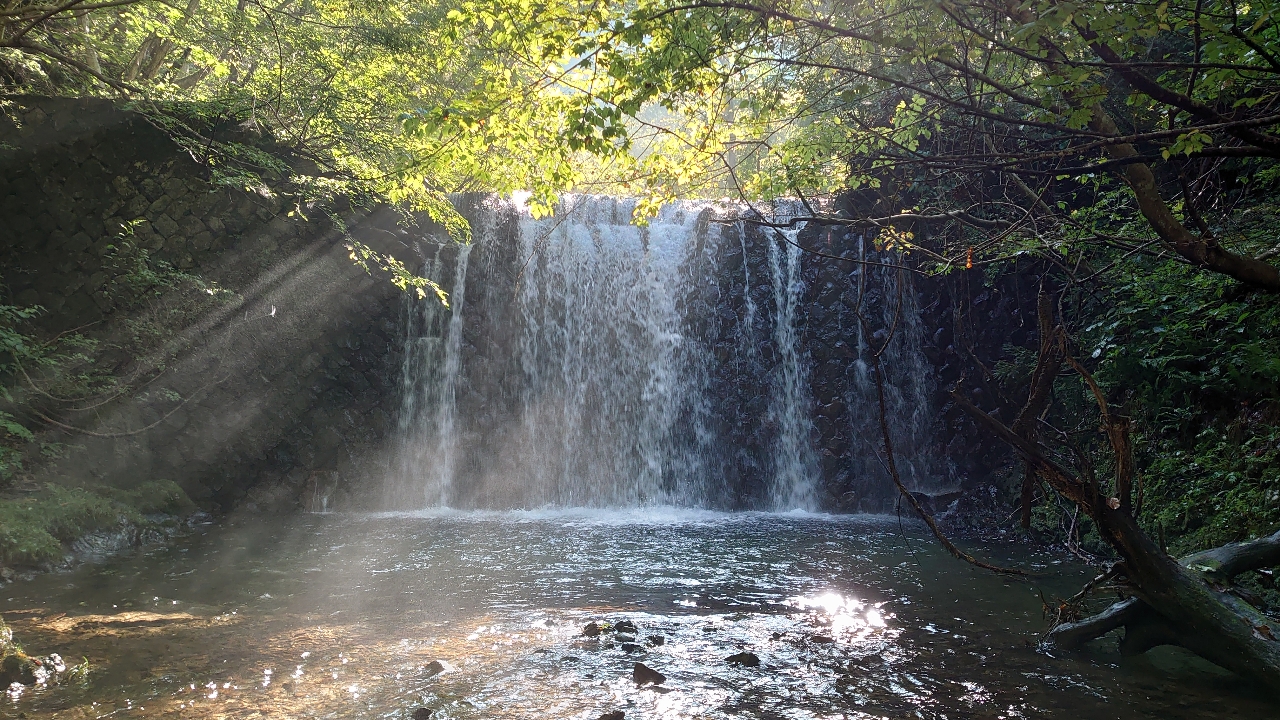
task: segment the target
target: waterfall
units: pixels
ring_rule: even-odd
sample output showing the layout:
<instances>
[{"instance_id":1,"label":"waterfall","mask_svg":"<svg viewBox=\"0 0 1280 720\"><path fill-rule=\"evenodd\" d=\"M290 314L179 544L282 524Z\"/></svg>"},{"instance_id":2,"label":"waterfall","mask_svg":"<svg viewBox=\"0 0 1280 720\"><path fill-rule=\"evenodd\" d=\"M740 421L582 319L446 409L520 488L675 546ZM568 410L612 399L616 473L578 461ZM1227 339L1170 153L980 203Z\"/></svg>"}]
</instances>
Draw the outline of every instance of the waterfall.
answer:
<instances>
[{"instance_id":1,"label":"waterfall","mask_svg":"<svg viewBox=\"0 0 1280 720\"><path fill-rule=\"evenodd\" d=\"M402 400L399 418L400 473L409 482L400 484L399 503L425 502L428 506L448 504L457 450L456 421L456 384L462 364L461 344L468 261L473 245L459 245L454 257L450 304L447 308L434 298L418 299L405 292L405 328L401 378ZM424 259L422 273L431 278L445 275L444 247L435 246L430 259Z\"/></svg>"},{"instance_id":2,"label":"waterfall","mask_svg":"<svg viewBox=\"0 0 1280 720\"><path fill-rule=\"evenodd\" d=\"M810 436L808 378L796 332L796 324L803 285L800 276L800 251L794 242L800 233L797 228L778 232L786 242L780 248L778 242L769 242L767 248L775 312L774 338L779 358L770 412L770 421L778 427L778 441L775 449L772 497L775 509L811 508L816 500L813 480L816 470Z\"/></svg>"},{"instance_id":3,"label":"waterfall","mask_svg":"<svg viewBox=\"0 0 1280 720\"><path fill-rule=\"evenodd\" d=\"M632 201L575 195L564 200L553 217L534 219L517 203L489 197L458 202L473 226L474 244L460 247L441 237L423 237L419 243L423 272L450 290L449 309L433 298L406 300L398 465L388 501L392 507L531 508L550 506L623 506L672 505L729 509L814 510L830 506L845 488L831 486L823 474L832 463L815 420L811 350L816 319L807 310L811 261L797 246L803 229L767 230L740 220L742 208L729 204L682 202L669 204L645 228L631 224ZM904 374L893 386L899 410L928 414L928 402ZM848 404L863 403L868 381L863 358L850 365ZM841 461L863 475L879 471L860 460ZM854 433L870 439L870 425ZM921 462L912 476L930 472ZM910 340L896 344L910 354Z\"/></svg>"}]
</instances>

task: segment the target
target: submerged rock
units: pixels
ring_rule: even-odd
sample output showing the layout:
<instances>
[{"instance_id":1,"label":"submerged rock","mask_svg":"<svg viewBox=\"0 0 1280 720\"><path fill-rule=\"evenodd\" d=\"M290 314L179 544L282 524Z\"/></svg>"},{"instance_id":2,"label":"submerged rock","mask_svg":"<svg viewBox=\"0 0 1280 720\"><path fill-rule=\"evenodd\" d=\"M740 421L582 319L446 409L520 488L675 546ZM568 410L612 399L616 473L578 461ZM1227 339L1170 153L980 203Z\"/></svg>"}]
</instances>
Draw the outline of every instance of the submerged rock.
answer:
<instances>
[{"instance_id":1,"label":"submerged rock","mask_svg":"<svg viewBox=\"0 0 1280 720\"><path fill-rule=\"evenodd\" d=\"M728 664L739 665L750 667L757 667L761 664L758 656L753 653L744 651L730 656L725 659Z\"/></svg>"},{"instance_id":2,"label":"submerged rock","mask_svg":"<svg viewBox=\"0 0 1280 720\"><path fill-rule=\"evenodd\" d=\"M638 685L644 685L649 684L660 685L665 682L666 676L642 663L636 662L633 668L633 676L634 682Z\"/></svg>"},{"instance_id":3,"label":"submerged rock","mask_svg":"<svg viewBox=\"0 0 1280 720\"><path fill-rule=\"evenodd\" d=\"M423 707L417 707L412 714L412 720L428 720L432 713L430 709Z\"/></svg>"},{"instance_id":4,"label":"submerged rock","mask_svg":"<svg viewBox=\"0 0 1280 720\"><path fill-rule=\"evenodd\" d=\"M601 715L598 720L624 720L625 715L624 711L618 710L607 712Z\"/></svg>"},{"instance_id":5,"label":"submerged rock","mask_svg":"<svg viewBox=\"0 0 1280 720\"><path fill-rule=\"evenodd\" d=\"M810 640L815 643L834 643L834 638L824 635L817 634L810 637Z\"/></svg>"},{"instance_id":6,"label":"submerged rock","mask_svg":"<svg viewBox=\"0 0 1280 720\"><path fill-rule=\"evenodd\" d=\"M627 642L621 645L622 650L629 653L642 651L643 647L639 644Z\"/></svg>"},{"instance_id":7,"label":"submerged rock","mask_svg":"<svg viewBox=\"0 0 1280 720\"><path fill-rule=\"evenodd\" d=\"M647 643L651 646L660 646L665 644L665 637L661 635L652 635L647 637Z\"/></svg>"}]
</instances>

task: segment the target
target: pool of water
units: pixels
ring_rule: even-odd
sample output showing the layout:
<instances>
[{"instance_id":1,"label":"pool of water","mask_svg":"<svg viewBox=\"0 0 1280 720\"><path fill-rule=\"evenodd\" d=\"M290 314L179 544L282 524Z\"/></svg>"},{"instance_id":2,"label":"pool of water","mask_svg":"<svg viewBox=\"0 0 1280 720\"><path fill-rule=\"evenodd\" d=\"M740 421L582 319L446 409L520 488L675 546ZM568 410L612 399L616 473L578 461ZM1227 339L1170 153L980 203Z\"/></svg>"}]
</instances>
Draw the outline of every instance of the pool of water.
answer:
<instances>
[{"instance_id":1,"label":"pool of water","mask_svg":"<svg viewBox=\"0 0 1280 720\"><path fill-rule=\"evenodd\" d=\"M0 702L0 716L63 718L409 718L421 707L437 718L595 718L619 709L629 718L1254 718L1275 716L1280 709L1221 671L1171 650L1123 662L1110 639L1081 655L1054 658L1036 650L1036 640L1046 629L1041 600L1070 596L1093 571L1025 550L975 548L984 555L1036 571L1031 581L1005 580L946 557L919 529L891 518L707 513L649 508L626 512L434 513L382 515L319 515L205 526L175 545L0 587L0 610L29 651L91 661L89 681L12 692ZM637 686L632 675L637 661L665 675L662 686ZM635 633L582 634L587 623L634 623ZM727 663L725 658L745 651L759 657L758 667Z\"/></svg>"}]
</instances>

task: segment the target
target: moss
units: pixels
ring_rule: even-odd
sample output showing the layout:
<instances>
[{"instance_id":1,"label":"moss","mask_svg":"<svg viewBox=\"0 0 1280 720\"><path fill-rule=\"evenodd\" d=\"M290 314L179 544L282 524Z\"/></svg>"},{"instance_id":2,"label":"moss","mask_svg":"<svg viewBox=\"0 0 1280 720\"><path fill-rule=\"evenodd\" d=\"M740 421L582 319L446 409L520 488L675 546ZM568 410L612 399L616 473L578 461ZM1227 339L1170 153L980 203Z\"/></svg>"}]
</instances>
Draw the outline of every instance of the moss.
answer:
<instances>
[{"instance_id":1,"label":"moss","mask_svg":"<svg viewBox=\"0 0 1280 720\"><path fill-rule=\"evenodd\" d=\"M49 484L40 493L0 499L0 561L7 565L37 565L62 560L65 545L87 534L124 525L145 526L152 524L146 516L161 513L180 515L192 512L196 507L177 485L169 481L151 481L130 489L102 488L70 488Z\"/></svg>"},{"instance_id":2,"label":"moss","mask_svg":"<svg viewBox=\"0 0 1280 720\"><path fill-rule=\"evenodd\" d=\"M1168 541L1170 553L1178 555L1269 534L1280 526L1280 427L1245 415L1246 423L1234 423L1230 426L1210 425L1190 447L1167 442L1150 464L1146 477L1144 525L1156 535L1163 531Z\"/></svg>"},{"instance_id":3,"label":"moss","mask_svg":"<svg viewBox=\"0 0 1280 720\"><path fill-rule=\"evenodd\" d=\"M0 687L8 687L11 683L16 682L28 685L35 683L36 664L13 639L12 632L0 618Z\"/></svg>"}]
</instances>

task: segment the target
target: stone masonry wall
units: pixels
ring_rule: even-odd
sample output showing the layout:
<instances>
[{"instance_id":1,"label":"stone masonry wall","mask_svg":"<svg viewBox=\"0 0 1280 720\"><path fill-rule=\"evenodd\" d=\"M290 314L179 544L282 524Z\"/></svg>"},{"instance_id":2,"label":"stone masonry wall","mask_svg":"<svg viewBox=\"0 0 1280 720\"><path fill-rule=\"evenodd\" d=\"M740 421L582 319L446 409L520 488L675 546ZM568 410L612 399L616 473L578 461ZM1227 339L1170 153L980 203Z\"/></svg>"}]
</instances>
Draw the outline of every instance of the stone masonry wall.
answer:
<instances>
[{"instance_id":1,"label":"stone masonry wall","mask_svg":"<svg viewBox=\"0 0 1280 720\"><path fill-rule=\"evenodd\" d=\"M400 295L385 278L372 277L349 261L340 228L317 208L290 208L286 199L264 188L247 191L210 184L206 170L140 114L123 110L108 101L13 98L0 121L0 278L4 303L45 308L38 322L46 336L74 328L99 342L96 361L124 378L141 371L146 385L87 414L45 398L42 406L75 432L44 422L41 441L65 443L65 457L19 477L19 485L37 486L51 479L66 483L99 482L126 488L149 479L172 479L206 510L305 508L366 505L376 502L364 482L386 469L384 442L392 426L398 359L396 341ZM133 243L153 257L228 291L175 325L173 309L191 304L172 290L139 307L115 308L110 289L122 270L111 262L131 224ZM391 211L361 212L347 208L341 215L351 235L390 252L406 247L407 234ZM152 345L163 368L115 349L136 346L139 331L163 329Z\"/></svg>"}]
</instances>

